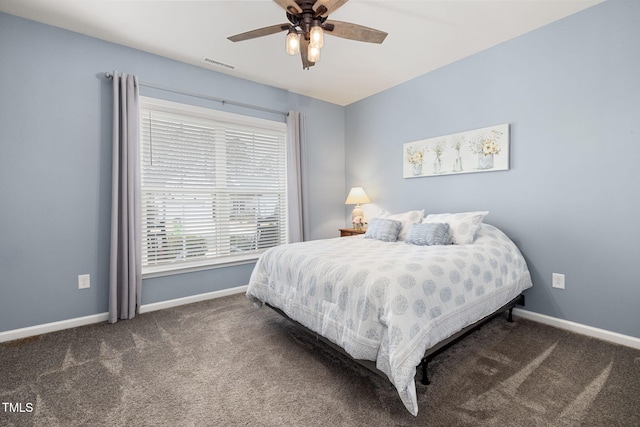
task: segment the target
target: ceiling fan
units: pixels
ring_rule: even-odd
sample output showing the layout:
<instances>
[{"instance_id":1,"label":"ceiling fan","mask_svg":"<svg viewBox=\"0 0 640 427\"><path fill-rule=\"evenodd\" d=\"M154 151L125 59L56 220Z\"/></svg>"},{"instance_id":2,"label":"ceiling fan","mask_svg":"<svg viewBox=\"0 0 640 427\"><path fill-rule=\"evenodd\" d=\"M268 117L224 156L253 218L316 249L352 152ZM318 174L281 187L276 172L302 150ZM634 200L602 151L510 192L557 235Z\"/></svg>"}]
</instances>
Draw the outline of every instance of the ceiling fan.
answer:
<instances>
[{"instance_id":1,"label":"ceiling fan","mask_svg":"<svg viewBox=\"0 0 640 427\"><path fill-rule=\"evenodd\" d=\"M288 23L269 26L228 37L230 41L237 42L269 35L288 30L285 49L288 54L293 55L301 54L303 69L308 69L320 60L320 50L323 45L323 35L327 34L347 39L372 43L382 43L387 36L386 32L351 23L332 20L328 20L328 15L344 5L348 0L273 0L280 6L285 9Z\"/></svg>"}]
</instances>

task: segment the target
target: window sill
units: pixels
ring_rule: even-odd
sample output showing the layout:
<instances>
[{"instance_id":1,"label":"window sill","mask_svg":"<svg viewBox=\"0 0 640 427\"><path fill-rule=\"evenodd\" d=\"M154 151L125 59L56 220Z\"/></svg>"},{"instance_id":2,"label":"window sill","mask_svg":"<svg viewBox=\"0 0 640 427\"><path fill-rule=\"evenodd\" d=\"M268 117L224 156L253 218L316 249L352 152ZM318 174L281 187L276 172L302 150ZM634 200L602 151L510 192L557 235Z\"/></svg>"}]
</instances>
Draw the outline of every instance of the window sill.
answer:
<instances>
[{"instance_id":1,"label":"window sill","mask_svg":"<svg viewBox=\"0 0 640 427\"><path fill-rule=\"evenodd\" d=\"M230 267L255 263L262 253L253 253L245 255L230 256L218 259L209 259L198 262L192 262L179 265L171 264L149 267L145 268L142 274L142 279L146 279L194 272L220 268Z\"/></svg>"}]
</instances>

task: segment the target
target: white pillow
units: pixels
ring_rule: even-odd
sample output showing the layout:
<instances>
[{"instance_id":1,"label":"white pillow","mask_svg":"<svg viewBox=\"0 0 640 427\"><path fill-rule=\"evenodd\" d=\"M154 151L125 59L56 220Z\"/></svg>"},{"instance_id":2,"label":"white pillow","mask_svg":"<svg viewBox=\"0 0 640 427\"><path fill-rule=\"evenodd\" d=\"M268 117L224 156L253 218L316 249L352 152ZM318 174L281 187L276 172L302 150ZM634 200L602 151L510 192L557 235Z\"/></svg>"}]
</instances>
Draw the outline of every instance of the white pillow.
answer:
<instances>
[{"instance_id":1,"label":"white pillow","mask_svg":"<svg viewBox=\"0 0 640 427\"><path fill-rule=\"evenodd\" d=\"M423 210L417 210L396 214L392 214L384 210L379 213L379 218L391 219L402 222L402 227L398 236L397 240L401 241L405 239L406 234L410 227L414 223L420 223L424 217L425 212L423 208Z\"/></svg>"},{"instance_id":2,"label":"white pillow","mask_svg":"<svg viewBox=\"0 0 640 427\"><path fill-rule=\"evenodd\" d=\"M421 223L445 223L449 224L449 234L451 243L459 245L469 244L473 243L477 231L483 221L483 218L490 212L486 211L479 211L475 212L453 213L433 214L429 214Z\"/></svg>"}]
</instances>

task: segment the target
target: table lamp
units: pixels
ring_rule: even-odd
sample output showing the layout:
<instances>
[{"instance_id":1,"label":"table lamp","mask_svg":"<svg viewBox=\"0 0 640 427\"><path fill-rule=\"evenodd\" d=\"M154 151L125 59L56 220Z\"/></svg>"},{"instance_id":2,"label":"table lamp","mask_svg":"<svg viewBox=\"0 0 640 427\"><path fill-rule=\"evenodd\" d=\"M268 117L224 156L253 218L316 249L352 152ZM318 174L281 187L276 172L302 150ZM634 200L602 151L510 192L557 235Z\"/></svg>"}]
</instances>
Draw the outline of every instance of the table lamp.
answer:
<instances>
[{"instance_id":1,"label":"table lamp","mask_svg":"<svg viewBox=\"0 0 640 427\"><path fill-rule=\"evenodd\" d=\"M362 223L364 223L364 215L363 211L360 206L361 203L369 203L370 199L365 192L362 187L353 187L350 191L344 204L350 205L354 204L356 205L352 212L352 221L357 217L362 217Z\"/></svg>"}]
</instances>

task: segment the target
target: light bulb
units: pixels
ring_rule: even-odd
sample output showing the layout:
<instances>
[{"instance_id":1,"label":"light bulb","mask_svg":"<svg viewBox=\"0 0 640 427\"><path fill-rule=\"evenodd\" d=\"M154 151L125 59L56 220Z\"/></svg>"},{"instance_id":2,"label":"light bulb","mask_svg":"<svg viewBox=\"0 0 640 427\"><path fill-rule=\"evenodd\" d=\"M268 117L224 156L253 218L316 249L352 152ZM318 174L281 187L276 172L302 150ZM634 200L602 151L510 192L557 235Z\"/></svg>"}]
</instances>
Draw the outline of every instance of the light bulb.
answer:
<instances>
[{"instance_id":1,"label":"light bulb","mask_svg":"<svg viewBox=\"0 0 640 427\"><path fill-rule=\"evenodd\" d=\"M308 49L308 61L314 63L319 61L320 57L320 48L315 46L310 45Z\"/></svg>"},{"instance_id":2,"label":"light bulb","mask_svg":"<svg viewBox=\"0 0 640 427\"><path fill-rule=\"evenodd\" d=\"M320 48L315 46L309 46L309 50L307 53L307 59L311 62L316 62L320 61Z\"/></svg>"},{"instance_id":3,"label":"light bulb","mask_svg":"<svg viewBox=\"0 0 640 427\"><path fill-rule=\"evenodd\" d=\"M318 48L322 48L323 46L323 28L318 25L311 27L310 34L310 45Z\"/></svg>"},{"instance_id":4,"label":"light bulb","mask_svg":"<svg viewBox=\"0 0 640 427\"><path fill-rule=\"evenodd\" d=\"M286 37L286 50L287 54L292 55L297 55L300 50L300 44L299 35L294 31L290 31Z\"/></svg>"}]
</instances>

